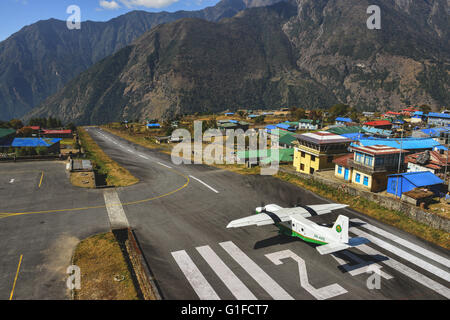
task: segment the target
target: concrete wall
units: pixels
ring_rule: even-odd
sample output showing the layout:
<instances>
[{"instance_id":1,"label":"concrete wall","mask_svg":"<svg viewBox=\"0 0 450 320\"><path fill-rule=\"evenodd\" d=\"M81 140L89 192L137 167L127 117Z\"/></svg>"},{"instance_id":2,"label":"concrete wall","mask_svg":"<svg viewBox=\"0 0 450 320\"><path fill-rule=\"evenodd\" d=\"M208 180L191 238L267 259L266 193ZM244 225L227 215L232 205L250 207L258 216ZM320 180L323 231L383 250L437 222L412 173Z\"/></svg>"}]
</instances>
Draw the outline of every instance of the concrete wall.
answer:
<instances>
[{"instance_id":1,"label":"concrete wall","mask_svg":"<svg viewBox=\"0 0 450 320\"><path fill-rule=\"evenodd\" d=\"M402 201L397 200L390 197L379 194L357 189L346 183L346 189L347 193L353 196L360 196L376 203L388 209L398 211L404 213L412 219L416 221L432 227L436 229L440 229L450 233L450 219L445 218L422 210L419 208L411 205ZM295 172L295 174L304 179L311 179L332 187L337 188L341 187L343 183L332 180L329 180L319 175L312 175ZM294 173L293 171L282 169L279 170L289 173Z\"/></svg>"}]
</instances>

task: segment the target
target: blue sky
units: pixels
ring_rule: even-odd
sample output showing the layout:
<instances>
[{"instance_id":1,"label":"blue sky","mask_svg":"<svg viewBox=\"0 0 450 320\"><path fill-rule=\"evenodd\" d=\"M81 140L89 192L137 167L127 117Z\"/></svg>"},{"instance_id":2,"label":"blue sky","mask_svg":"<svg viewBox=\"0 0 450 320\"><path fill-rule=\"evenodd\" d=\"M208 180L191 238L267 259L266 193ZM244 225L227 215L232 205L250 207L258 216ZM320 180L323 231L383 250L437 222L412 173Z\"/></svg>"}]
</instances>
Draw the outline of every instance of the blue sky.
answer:
<instances>
[{"instance_id":1,"label":"blue sky","mask_svg":"<svg viewBox=\"0 0 450 320\"><path fill-rule=\"evenodd\" d=\"M151 12L167 11L172 12L179 10L197 10L209 6L215 5L220 0L0 0L0 41L5 39L25 26L41 20L45 20L51 18L66 20L69 15L65 12L70 5L76 5L80 7L81 11L81 20L106 21L125 13L134 10L143 10Z\"/></svg>"}]
</instances>

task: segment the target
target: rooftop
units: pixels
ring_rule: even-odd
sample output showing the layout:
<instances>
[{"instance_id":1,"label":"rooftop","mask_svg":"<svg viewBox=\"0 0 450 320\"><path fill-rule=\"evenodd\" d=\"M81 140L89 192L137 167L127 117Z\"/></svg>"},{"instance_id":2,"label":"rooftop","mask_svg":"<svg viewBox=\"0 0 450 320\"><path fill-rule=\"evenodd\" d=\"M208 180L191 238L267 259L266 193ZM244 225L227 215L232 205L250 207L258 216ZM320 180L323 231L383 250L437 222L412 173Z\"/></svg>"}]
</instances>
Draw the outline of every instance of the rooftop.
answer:
<instances>
[{"instance_id":1,"label":"rooftop","mask_svg":"<svg viewBox=\"0 0 450 320\"><path fill-rule=\"evenodd\" d=\"M442 180L432 173L428 171L425 171L421 172L409 172L397 174L390 175L387 177L402 177L406 179L410 182L417 187L422 187L440 184L441 184L445 181Z\"/></svg>"},{"instance_id":2,"label":"rooftop","mask_svg":"<svg viewBox=\"0 0 450 320\"><path fill-rule=\"evenodd\" d=\"M373 126L380 126L391 125L391 122L387 120L377 120L375 121L365 122L364 125Z\"/></svg>"},{"instance_id":3,"label":"rooftop","mask_svg":"<svg viewBox=\"0 0 450 320\"><path fill-rule=\"evenodd\" d=\"M352 150L357 151L364 153L366 153L372 155L381 155L398 154L404 152L403 150L396 148L384 145L373 145L371 146L352 147Z\"/></svg>"},{"instance_id":4,"label":"rooftop","mask_svg":"<svg viewBox=\"0 0 450 320\"><path fill-rule=\"evenodd\" d=\"M38 147L40 146L49 147L56 143L60 141L62 139L56 138L15 138L12 143L11 147Z\"/></svg>"},{"instance_id":5,"label":"rooftop","mask_svg":"<svg viewBox=\"0 0 450 320\"><path fill-rule=\"evenodd\" d=\"M358 141L358 145L354 144L357 147L361 146L384 145L395 148L407 150L422 149L432 149L440 145L440 143L431 138L405 138L401 139L391 138L381 138L365 137L367 138L362 138Z\"/></svg>"},{"instance_id":6,"label":"rooftop","mask_svg":"<svg viewBox=\"0 0 450 320\"><path fill-rule=\"evenodd\" d=\"M294 136L299 140L301 140L309 142L316 144L329 144L342 143L351 142L351 140L349 139L333 133L325 131L319 131L317 132L313 132L296 135Z\"/></svg>"}]
</instances>

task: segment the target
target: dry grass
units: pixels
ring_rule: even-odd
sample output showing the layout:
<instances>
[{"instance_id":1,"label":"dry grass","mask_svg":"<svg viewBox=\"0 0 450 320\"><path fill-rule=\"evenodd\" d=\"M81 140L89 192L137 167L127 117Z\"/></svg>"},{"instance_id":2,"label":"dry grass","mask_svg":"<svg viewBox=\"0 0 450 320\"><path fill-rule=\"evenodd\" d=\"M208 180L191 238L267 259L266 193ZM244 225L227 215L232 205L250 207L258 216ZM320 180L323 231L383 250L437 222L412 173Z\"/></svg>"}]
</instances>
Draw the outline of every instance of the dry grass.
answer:
<instances>
[{"instance_id":1,"label":"dry grass","mask_svg":"<svg viewBox=\"0 0 450 320\"><path fill-rule=\"evenodd\" d=\"M93 172L72 172L70 175L70 180L72 184L73 185L78 187L89 188L95 188L95 177Z\"/></svg>"},{"instance_id":2,"label":"dry grass","mask_svg":"<svg viewBox=\"0 0 450 320\"><path fill-rule=\"evenodd\" d=\"M98 173L106 175L106 181L107 185L113 185L119 187L129 186L137 183L139 180L135 177L126 169L122 167L116 162L109 158L90 136L83 128L79 127L78 131L80 142L85 151L93 162L94 165Z\"/></svg>"},{"instance_id":3,"label":"dry grass","mask_svg":"<svg viewBox=\"0 0 450 320\"><path fill-rule=\"evenodd\" d=\"M138 294L134 285L128 267L119 245L112 233L110 232L91 237L80 242L75 251L74 258L74 264L81 268L81 290L76 290L75 299L80 300L138 300ZM115 281L115 276L116 276L123 281Z\"/></svg>"}]
</instances>

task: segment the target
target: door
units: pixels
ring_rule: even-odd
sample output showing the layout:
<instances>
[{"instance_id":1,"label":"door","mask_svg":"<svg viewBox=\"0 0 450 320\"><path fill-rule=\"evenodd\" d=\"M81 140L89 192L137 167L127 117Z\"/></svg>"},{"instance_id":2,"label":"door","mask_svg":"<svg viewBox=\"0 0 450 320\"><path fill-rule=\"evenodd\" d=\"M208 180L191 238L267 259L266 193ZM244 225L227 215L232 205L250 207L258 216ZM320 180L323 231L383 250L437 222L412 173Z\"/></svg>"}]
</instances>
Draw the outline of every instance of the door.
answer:
<instances>
[{"instance_id":1,"label":"door","mask_svg":"<svg viewBox=\"0 0 450 320\"><path fill-rule=\"evenodd\" d=\"M349 169L347 168L345 168L344 179L348 181L349 179Z\"/></svg>"}]
</instances>

